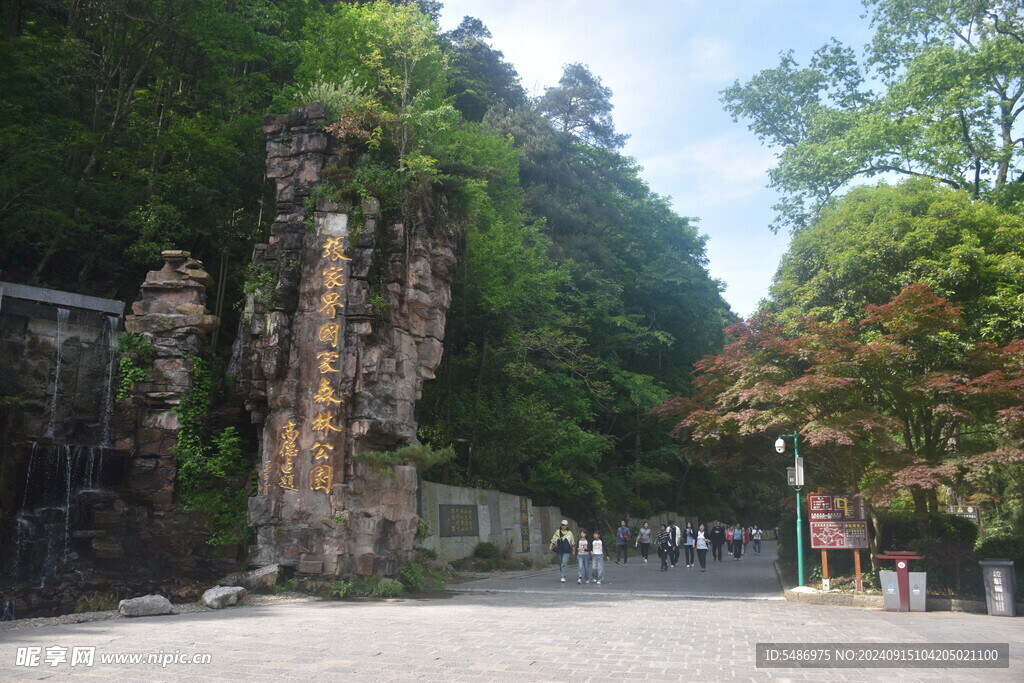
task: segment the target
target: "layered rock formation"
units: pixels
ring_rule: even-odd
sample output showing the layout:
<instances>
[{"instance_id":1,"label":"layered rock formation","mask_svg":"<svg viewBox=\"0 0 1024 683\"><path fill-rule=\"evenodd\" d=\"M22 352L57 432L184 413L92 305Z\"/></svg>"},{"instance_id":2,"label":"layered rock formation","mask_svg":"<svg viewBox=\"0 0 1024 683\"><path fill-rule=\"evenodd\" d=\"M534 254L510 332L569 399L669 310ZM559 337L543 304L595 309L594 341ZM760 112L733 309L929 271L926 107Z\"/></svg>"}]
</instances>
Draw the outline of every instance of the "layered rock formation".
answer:
<instances>
[{"instance_id":1,"label":"layered rock formation","mask_svg":"<svg viewBox=\"0 0 1024 683\"><path fill-rule=\"evenodd\" d=\"M141 287L140 300L132 305L132 314L125 319L126 332L143 335L153 345L153 361L145 379L135 386L138 406L135 429L125 433L115 444L118 450L137 453L131 464L129 489L138 500L151 504L156 511L172 510L173 486L177 469L174 451L179 423L175 409L192 387L194 357L198 355L208 336L218 325L218 319L206 311L206 291L212 280L201 264L186 251L169 250L162 253L166 263L161 270L149 272Z\"/></svg>"},{"instance_id":2,"label":"layered rock formation","mask_svg":"<svg viewBox=\"0 0 1024 683\"><path fill-rule=\"evenodd\" d=\"M445 320L456 261L453 232L422 212L408 222L384 222L373 200L354 208L315 196L327 169L338 169L348 162L334 153L333 140L324 130L324 105L316 104L265 120L268 154L267 175L276 182L277 213L268 243L256 248L252 268L254 278L231 365L254 422L261 426L259 495L250 500L250 521L258 533L250 559L256 566L275 563L297 567L302 574L350 575L387 571L391 564L409 559L416 528L416 471L411 467L396 467L395 472L374 473L351 456L370 450L387 450L416 443L414 408L424 380L432 377L441 357Z\"/></svg>"}]
</instances>

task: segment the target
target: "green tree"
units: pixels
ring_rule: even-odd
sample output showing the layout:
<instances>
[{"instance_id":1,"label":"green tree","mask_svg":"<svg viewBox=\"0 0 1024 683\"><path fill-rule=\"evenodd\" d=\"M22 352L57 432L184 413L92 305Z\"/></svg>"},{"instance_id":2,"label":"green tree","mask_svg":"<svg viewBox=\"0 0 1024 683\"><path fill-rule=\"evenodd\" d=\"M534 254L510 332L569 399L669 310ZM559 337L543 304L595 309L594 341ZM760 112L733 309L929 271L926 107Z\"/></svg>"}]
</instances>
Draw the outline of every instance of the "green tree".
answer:
<instances>
[{"instance_id":1,"label":"green tree","mask_svg":"<svg viewBox=\"0 0 1024 683\"><path fill-rule=\"evenodd\" d=\"M760 72L745 84L736 83L721 93L726 109L737 119L745 119L763 142L781 150L778 165L770 171L771 185L782 192L775 229L784 224L798 230L849 183L883 173L930 178L978 196L1022 179L1024 148L1017 123L1024 93L1024 17L1016 3L934 0L865 0L877 32L863 64L851 50L834 41L814 53L807 67L800 68L791 52L784 53L778 67ZM871 79L878 79L885 89L880 95L871 89Z\"/></svg>"},{"instance_id":2,"label":"green tree","mask_svg":"<svg viewBox=\"0 0 1024 683\"><path fill-rule=\"evenodd\" d=\"M503 54L486 43L493 36L480 20L466 16L457 28L445 34L448 44L447 49L451 56L451 71L448 94L454 97L455 105L467 121L480 122L490 107L496 106L508 109L524 106L527 101L526 93L520 84L518 75L512 66L503 60Z\"/></svg>"},{"instance_id":3,"label":"green tree","mask_svg":"<svg viewBox=\"0 0 1024 683\"><path fill-rule=\"evenodd\" d=\"M946 188L925 180L910 180L895 186L862 187L852 190L810 226L794 236L776 275L769 307L790 321L806 315L832 321L857 319L863 306L885 303L911 282L922 282L961 307L975 338L1003 344L1024 334L1024 219L986 202L974 200L965 192Z\"/></svg>"},{"instance_id":4,"label":"green tree","mask_svg":"<svg viewBox=\"0 0 1024 683\"><path fill-rule=\"evenodd\" d=\"M6 278L129 299L163 247L187 247L199 258L240 264L259 217L265 188L261 180L264 155L258 120L277 87L290 74L294 35L309 10L305 2L257 0L230 3L165 0L144 3L115 0L101 3L21 3L18 29L0 47L5 66L0 82L0 264Z\"/></svg>"},{"instance_id":5,"label":"green tree","mask_svg":"<svg viewBox=\"0 0 1024 683\"><path fill-rule=\"evenodd\" d=\"M334 85L349 82L372 93L385 108L394 114L393 133L400 172L411 164L413 172L432 170L433 160L423 156L417 129L436 127L449 121L444 109L451 107L443 100L446 88L445 61L435 23L414 4L396 5L380 0L372 3L353 5L343 4L312 18L307 26L302 61L298 69L299 83L307 86L323 80Z\"/></svg>"},{"instance_id":6,"label":"green tree","mask_svg":"<svg viewBox=\"0 0 1024 683\"><path fill-rule=\"evenodd\" d=\"M583 142L608 149L617 149L623 146L628 136L615 132L611 117L612 106L611 101L612 91L602 84L600 78L593 75L587 66L579 63L565 65L558 86L546 88L544 96L539 101L540 110L551 120L557 130L569 134Z\"/></svg>"}]
</instances>

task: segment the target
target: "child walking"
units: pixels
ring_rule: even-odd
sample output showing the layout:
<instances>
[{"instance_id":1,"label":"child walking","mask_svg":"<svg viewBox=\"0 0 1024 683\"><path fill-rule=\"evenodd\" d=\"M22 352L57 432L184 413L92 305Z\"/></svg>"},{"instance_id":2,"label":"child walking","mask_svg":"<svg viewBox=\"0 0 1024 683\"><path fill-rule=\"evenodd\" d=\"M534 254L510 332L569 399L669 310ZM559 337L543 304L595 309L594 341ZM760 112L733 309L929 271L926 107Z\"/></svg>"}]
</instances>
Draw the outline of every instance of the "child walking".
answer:
<instances>
[{"instance_id":1,"label":"child walking","mask_svg":"<svg viewBox=\"0 0 1024 683\"><path fill-rule=\"evenodd\" d=\"M591 565L590 546L590 542L587 537L587 532L581 529L579 533L580 537L577 546L578 578L578 584L586 583L590 584L590 569Z\"/></svg>"}]
</instances>

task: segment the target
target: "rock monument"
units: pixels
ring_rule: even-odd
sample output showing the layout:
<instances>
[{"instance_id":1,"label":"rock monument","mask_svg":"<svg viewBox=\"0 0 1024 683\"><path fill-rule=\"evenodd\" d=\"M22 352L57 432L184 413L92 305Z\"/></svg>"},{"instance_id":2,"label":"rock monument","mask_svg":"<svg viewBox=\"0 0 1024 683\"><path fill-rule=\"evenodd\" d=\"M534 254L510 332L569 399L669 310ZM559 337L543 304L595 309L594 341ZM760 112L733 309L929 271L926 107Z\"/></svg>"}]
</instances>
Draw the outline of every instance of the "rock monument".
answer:
<instances>
[{"instance_id":1,"label":"rock monument","mask_svg":"<svg viewBox=\"0 0 1024 683\"><path fill-rule=\"evenodd\" d=\"M328 170L346 167L349 160L335 151L335 140L324 130L325 107L313 103L286 116L267 116L267 176L276 182L276 215L268 242L256 248L251 269L254 276L233 354L232 369L250 412L261 433L259 494L250 500L250 522L257 530L256 544L250 551L251 564L294 566L300 574L330 576L381 573L410 558L418 519L416 505L417 473L411 465L377 473L353 455L417 444L414 408L424 380L431 378L441 358L444 329L456 259L454 230L423 211L406 211L415 217L400 222L384 220L375 201L362 201L355 207L316 196Z\"/></svg>"}]
</instances>

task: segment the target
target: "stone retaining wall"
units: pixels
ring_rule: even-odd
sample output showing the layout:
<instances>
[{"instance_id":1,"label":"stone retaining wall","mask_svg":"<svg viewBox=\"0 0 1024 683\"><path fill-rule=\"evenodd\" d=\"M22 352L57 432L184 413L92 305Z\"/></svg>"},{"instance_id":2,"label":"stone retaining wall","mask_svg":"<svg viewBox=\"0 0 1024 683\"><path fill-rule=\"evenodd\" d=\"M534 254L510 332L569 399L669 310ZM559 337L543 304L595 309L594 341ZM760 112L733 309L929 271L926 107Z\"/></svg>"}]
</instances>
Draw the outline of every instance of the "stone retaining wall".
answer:
<instances>
[{"instance_id":1,"label":"stone retaining wall","mask_svg":"<svg viewBox=\"0 0 1024 683\"><path fill-rule=\"evenodd\" d=\"M492 490L467 488L422 481L419 490L420 515L430 526L429 536L421 542L422 546L436 552L440 560L451 561L470 556L478 542L492 542L509 558L528 558L542 562L550 559L548 542L564 516L558 507L534 506L529 498ZM575 532L579 528L574 520L569 519L571 529Z\"/></svg>"}]
</instances>

